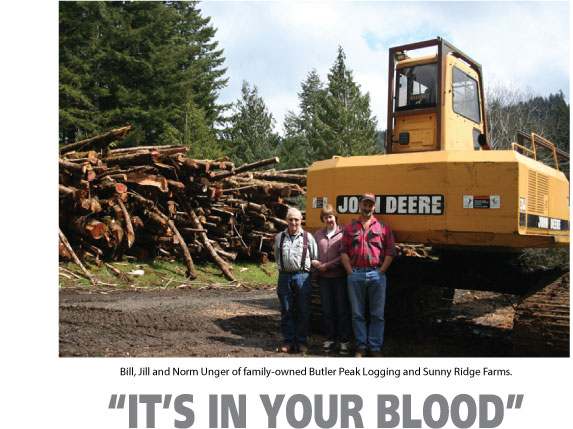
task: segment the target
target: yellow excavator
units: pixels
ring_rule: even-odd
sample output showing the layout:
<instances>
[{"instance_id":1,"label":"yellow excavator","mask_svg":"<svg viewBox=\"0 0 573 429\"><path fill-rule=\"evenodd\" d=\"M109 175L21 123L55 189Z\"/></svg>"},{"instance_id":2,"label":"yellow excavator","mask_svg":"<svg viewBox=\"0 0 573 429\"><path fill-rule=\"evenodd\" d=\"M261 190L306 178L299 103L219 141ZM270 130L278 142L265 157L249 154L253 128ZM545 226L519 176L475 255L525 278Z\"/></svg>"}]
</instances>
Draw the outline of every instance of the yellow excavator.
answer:
<instances>
[{"instance_id":1,"label":"yellow excavator","mask_svg":"<svg viewBox=\"0 0 573 429\"><path fill-rule=\"evenodd\" d=\"M389 49L388 107L386 154L366 156L338 157L313 163L307 174L306 229L312 232L323 226L320 217L321 207L330 202L339 213L339 223L344 225L359 215L359 196L366 191L376 194L376 215L392 227L397 242L423 244L442 251L443 261L439 268L427 268L420 277L413 276L411 266L403 276L413 278L412 283L428 282L428 277L437 276L440 282L459 288L470 289L477 285L487 289L506 290L504 285L511 284L511 291L523 294L537 292L541 281L530 275L518 276L509 269L490 266L503 255L526 248L569 247L569 181L558 165L570 156L539 135L519 133L510 150L490 150L481 65L440 37L432 40L395 47ZM559 332L544 342L558 342L554 336L567 337L567 344L559 347L569 353L569 309L567 272L566 316L559 315ZM541 162L541 153L550 154L550 162ZM468 265L477 272L472 282Z\"/></svg>"}]
</instances>

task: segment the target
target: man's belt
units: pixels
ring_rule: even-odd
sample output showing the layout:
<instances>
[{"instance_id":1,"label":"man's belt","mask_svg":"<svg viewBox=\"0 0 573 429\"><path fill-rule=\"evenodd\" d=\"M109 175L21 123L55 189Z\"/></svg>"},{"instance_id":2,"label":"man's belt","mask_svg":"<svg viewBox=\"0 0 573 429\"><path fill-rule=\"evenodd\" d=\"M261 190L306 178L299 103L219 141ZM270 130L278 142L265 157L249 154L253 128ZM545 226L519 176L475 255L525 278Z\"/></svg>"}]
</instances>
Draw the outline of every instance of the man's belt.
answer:
<instances>
[{"instance_id":1,"label":"man's belt","mask_svg":"<svg viewBox=\"0 0 573 429\"><path fill-rule=\"evenodd\" d=\"M371 270L379 270L381 266L382 265L377 265L379 266L369 267L360 267L352 266L352 269L355 270L364 270L362 271Z\"/></svg>"}]
</instances>

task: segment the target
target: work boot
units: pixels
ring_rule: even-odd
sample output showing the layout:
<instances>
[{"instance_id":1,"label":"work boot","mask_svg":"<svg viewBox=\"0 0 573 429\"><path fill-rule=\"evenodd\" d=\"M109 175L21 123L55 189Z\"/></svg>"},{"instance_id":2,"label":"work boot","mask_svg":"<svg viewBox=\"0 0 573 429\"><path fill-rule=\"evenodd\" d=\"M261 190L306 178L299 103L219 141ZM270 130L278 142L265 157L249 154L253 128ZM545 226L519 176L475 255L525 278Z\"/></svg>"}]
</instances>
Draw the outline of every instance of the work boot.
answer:
<instances>
[{"instance_id":1,"label":"work boot","mask_svg":"<svg viewBox=\"0 0 573 429\"><path fill-rule=\"evenodd\" d=\"M341 342L339 346L339 354L342 355L348 355L349 353L349 343L347 342Z\"/></svg>"},{"instance_id":2,"label":"work boot","mask_svg":"<svg viewBox=\"0 0 573 429\"><path fill-rule=\"evenodd\" d=\"M326 341L325 340L322 346L322 350L325 352L330 352L333 348L336 342L329 340Z\"/></svg>"},{"instance_id":3,"label":"work boot","mask_svg":"<svg viewBox=\"0 0 573 429\"><path fill-rule=\"evenodd\" d=\"M359 358L366 357L367 353L367 349L365 348L357 348L355 353L354 357Z\"/></svg>"},{"instance_id":4,"label":"work boot","mask_svg":"<svg viewBox=\"0 0 573 429\"><path fill-rule=\"evenodd\" d=\"M369 351L369 356L372 357L383 357L382 352L380 351Z\"/></svg>"}]
</instances>

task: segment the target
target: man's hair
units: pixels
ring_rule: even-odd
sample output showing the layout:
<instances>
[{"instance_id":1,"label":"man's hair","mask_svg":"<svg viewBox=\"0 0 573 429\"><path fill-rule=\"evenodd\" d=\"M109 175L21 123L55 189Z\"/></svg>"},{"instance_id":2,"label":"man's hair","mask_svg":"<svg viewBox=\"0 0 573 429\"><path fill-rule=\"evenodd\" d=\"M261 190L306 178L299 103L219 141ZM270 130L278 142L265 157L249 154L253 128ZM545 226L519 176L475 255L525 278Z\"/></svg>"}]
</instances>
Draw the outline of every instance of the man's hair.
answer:
<instances>
[{"instance_id":1,"label":"man's hair","mask_svg":"<svg viewBox=\"0 0 573 429\"><path fill-rule=\"evenodd\" d=\"M286 216L287 219L293 215L301 219L302 219L302 214L299 209L295 208L289 208L289 209Z\"/></svg>"},{"instance_id":2,"label":"man's hair","mask_svg":"<svg viewBox=\"0 0 573 429\"><path fill-rule=\"evenodd\" d=\"M331 204L326 204L322 209L321 211L320 218L322 221L324 216L328 216L332 215L335 216L336 220L338 217L338 215L334 208Z\"/></svg>"}]
</instances>

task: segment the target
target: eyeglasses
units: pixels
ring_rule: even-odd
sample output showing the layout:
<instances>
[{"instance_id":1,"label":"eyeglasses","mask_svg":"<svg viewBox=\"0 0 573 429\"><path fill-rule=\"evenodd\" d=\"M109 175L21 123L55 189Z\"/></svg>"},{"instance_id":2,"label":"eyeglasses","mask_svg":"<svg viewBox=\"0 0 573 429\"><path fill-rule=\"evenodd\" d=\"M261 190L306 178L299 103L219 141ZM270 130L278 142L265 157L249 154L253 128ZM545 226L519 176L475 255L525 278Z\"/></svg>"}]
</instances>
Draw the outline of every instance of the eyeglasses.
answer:
<instances>
[{"instance_id":1,"label":"eyeglasses","mask_svg":"<svg viewBox=\"0 0 573 429\"><path fill-rule=\"evenodd\" d=\"M289 222L293 222L297 223L301 221L301 219L295 218L288 218L287 221Z\"/></svg>"}]
</instances>

